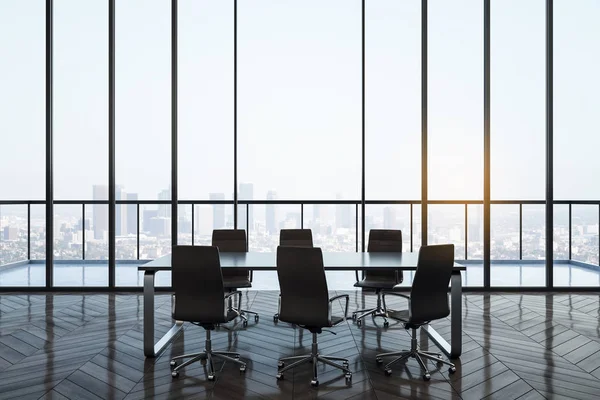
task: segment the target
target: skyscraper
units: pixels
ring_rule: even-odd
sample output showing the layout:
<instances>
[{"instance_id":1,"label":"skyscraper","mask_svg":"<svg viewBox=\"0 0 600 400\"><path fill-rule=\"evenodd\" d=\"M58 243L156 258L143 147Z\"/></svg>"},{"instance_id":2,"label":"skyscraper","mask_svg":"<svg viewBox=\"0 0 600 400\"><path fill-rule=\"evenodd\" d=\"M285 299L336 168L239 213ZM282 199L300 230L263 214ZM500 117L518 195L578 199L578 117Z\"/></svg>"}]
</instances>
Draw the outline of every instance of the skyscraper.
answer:
<instances>
[{"instance_id":1,"label":"skyscraper","mask_svg":"<svg viewBox=\"0 0 600 400\"><path fill-rule=\"evenodd\" d=\"M346 204L341 204L336 207L336 228L351 228L352 225L351 220L351 206ZM337 194L336 199L341 201L342 197L341 194Z\"/></svg>"},{"instance_id":2,"label":"skyscraper","mask_svg":"<svg viewBox=\"0 0 600 400\"><path fill-rule=\"evenodd\" d=\"M127 216L126 214L127 222L127 228L126 232L129 234L136 234L138 230L137 211L137 206L134 204L129 204L126 206L127 210ZM130 200L137 201L138 199L138 193L127 193L126 199L132 201Z\"/></svg>"},{"instance_id":3,"label":"skyscraper","mask_svg":"<svg viewBox=\"0 0 600 400\"><path fill-rule=\"evenodd\" d=\"M238 211L238 228L244 227L249 230L253 228L253 214L252 205L248 206L249 213L248 214L248 226L246 227L246 205L240 205ZM239 199L246 200L253 200L253 183L239 183Z\"/></svg>"},{"instance_id":4,"label":"skyscraper","mask_svg":"<svg viewBox=\"0 0 600 400\"><path fill-rule=\"evenodd\" d=\"M278 232L276 221L276 215L275 206L267 203L266 208L266 230L268 234L273 234ZM267 192L267 200L276 200L277 196L276 191L272 190Z\"/></svg>"},{"instance_id":5,"label":"skyscraper","mask_svg":"<svg viewBox=\"0 0 600 400\"><path fill-rule=\"evenodd\" d=\"M105 234L108 230L108 206L105 204L93 204L93 219L94 239L99 240L104 240ZM93 200L108 200L108 185L93 185Z\"/></svg>"},{"instance_id":6,"label":"skyscraper","mask_svg":"<svg viewBox=\"0 0 600 400\"><path fill-rule=\"evenodd\" d=\"M127 233L127 211L126 205L121 204L117 204L115 211L115 219L116 217L115 226L115 232L116 236L120 236ZM115 200L125 200L127 196L122 185L116 185L115 190Z\"/></svg>"},{"instance_id":7,"label":"skyscraper","mask_svg":"<svg viewBox=\"0 0 600 400\"><path fill-rule=\"evenodd\" d=\"M158 207L158 217L165 218L170 218L171 216L170 207L172 207L168 204L160 204ZM170 189L165 189L161 191L158 195L158 199L161 200L170 200L171 192L171 187L168 188Z\"/></svg>"},{"instance_id":8,"label":"skyscraper","mask_svg":"<svg viewBox=\"0 0 600 400\"><path fill-rule=\"evenodd\" d=\"M388 206L384 208L383 212L384 216L383 217L383 221L384 229L392 229L396 228L397 230L396 221L396 215L395 211L393 207Z\"/></svg>"},{"instance_id":9,"label":"skyscraper","mask_svg":"<svg viewBox=\"0 0 600 400\"><path fill-rule=\"evenodd\" d=\"M221 229L225 227L225 204L215 204L211 207L213 207L213 229ZM224 193L209 193L209 200L224 200L225 198Z\"/></svg>"}]
</instances>

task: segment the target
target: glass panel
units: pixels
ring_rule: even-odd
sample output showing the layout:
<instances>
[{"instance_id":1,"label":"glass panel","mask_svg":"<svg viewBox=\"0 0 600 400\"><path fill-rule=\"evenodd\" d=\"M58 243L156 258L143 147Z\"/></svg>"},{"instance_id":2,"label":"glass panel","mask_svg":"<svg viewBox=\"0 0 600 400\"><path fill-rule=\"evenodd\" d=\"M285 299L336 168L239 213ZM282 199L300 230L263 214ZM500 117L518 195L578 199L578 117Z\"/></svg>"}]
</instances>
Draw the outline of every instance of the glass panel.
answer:
<instances>
[{"instance_id":1,"label":"glass panel","mask_svg":"<svg viewBox=\"0 0 600 400\"><path fill-rule=\"evenodd\" d=\"M263 199L273 189L281 199L360 199L361 153L361 2L357 0L332 0L325 2L318 0L290 1L268 0L238 1L238 161L239 181L254 184L254 198Z\"/></svg>"},{"instance_id":2,"label":"glass panel","mask_svg":"<svg viewBox=\"0 0 600 400\"><path fill-rule=\"evenodd\" d=\"M429 198L437 200L477 200L483 198L483 2L478 0L430 0L428 8L428 92Z\"/></svg>"},{"instance_id":3,"label":"glass panel","mask_svg":"<svg viewBox=\"0 0 600 400\"><path fill-rule=\"evenodd\" d=\"M569 260L569 224L568 205L554 205L553 213L554 215L554 230L553 256L554 260Z\"/></svg>"},{"instance_id":4,"label":"glass panel","mask_svg":"<svg viewBox=\"0 0 600 400\"><path fill-rule=\"evenodd\" d=\"M491 206L491 241L490 246L491 260L520 260L520 254L519 215L519 205L499 205L495 204ZM492 280L495 278L492 273Z\"/></svg>"},{"instance_id":5,"label":"glass panel","mask_svg":"<svg viewBox=\"0 0 600 400\"><path fill-rule=\"evenodd\" d=\"M523 250L523 260L545 260L545 205L523 205L523 242L522 246Z\"/></svg>"},{"instance_id":6,"label":"glass panel","mask_svg":"<svg viewBox=\"0 0 600 400\"><path fill-rule=\"evenodd\" d=\"M233 199L234 111L234 53L233 1L212 1L178 0L178 43L178 149L179 199L208 199L212 192L223 192L227 199Z\"/></svg>"},{"instance_id":7,"label":"glass panel","mask_svg":"<svg viewBox=\"0 0 600 400\"><path fill-rule=\"evenodd\" d=\"M545 2L541 0L504 0L491 2L491 195L493 200L543 200L545 196L545 16Z\"/></svg>"},{"instance_id":8,"label":"glass panel","mask_svg":"<svg viewBox=\"0 0 600 400\"><path fill-rule=\"evenodd\" d=\"M421 1L379 0L367 1L365 13L366 33L365 69L368 77L365 82L365 110L366 140L365 151L366 195L367 199L380 200L392 199L415 200L421 198L421 21Z\"/></svg>"},{"instance_id":9,"label":"glass panel","mask_svg":"<svg viewBox=\"0 0 600 400\"><path fill-rule=\"evenodd\" d=\"M0 135L1 139L0 152L0 199L5 200L13 199L24 200L45 199L45 2L41 0L3 0L0 4L0 52L2 59L0 63Z\"/></svg>"},{"instance_id":10,"label":"glass panel","mask_svg":"<svg viewBox=\"0 0 600 400\"><path fill-rule=\"evenodd\" d=\"M171 154L171 19L170 15L171 0L129 0L116 2L116 180L126 193L135 194L141 199L151 199L170 200Z\"/></svg>"},{"instance_id":11,"label":"glass panel","mask_svg":"<svg viewBox=\"0 0 600 400\"><path fill-rule=\"evenodd\" d=\"M483 205L476 204L468 205L467 214L468 223L467 232L467 256L469 260L483 260Z\"/></svg>"},{"instance_id":12,"label":"glass panel","mask_svg":"<svg viewBox=\"0 0 600 400\"><path fill-rule=\"evenodd\" d=\"M598 265L599 261L599 254L598 229L599 223L598 206L594 205L572 205L572 255L570 259L590 264Z\"/></svg>"}]
</instances>

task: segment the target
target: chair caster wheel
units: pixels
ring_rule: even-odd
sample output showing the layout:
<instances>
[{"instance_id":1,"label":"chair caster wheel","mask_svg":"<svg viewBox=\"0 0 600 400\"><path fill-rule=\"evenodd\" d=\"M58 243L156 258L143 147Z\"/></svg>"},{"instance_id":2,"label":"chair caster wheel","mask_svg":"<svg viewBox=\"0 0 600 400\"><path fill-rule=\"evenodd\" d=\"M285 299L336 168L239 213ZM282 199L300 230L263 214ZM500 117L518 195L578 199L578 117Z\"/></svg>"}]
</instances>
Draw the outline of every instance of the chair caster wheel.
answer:
<instances>
[{"instance_id":1,"label":"chair caster wheel","mask_svg":"<svg viewBox=\"0 0 600 400\"><path fill-rule=\"evenodd\" d=\"M315 379L312 379L310 383L312 387L318 387L319 385L319 381Z\"/></svg>"},{"instance_id":2,"label":"chair caster wheel","mask_svg":"<svg viewBox=\"0 0 600 400\"><path fill-rule=\"evenodd\" d=\"M173 368L177 366L177 362L173 360L171 361L170 362L170 367Z\"/></svg>"},{"instance_id":3,"label":"chair caster wheel","mask_svg":"<svg viewBox=\"0 0 600 400\"><path fill-rule=\"evenodd\" d=\"M345 361L342 363L343 367L348 368L349 368L349 362Z\"/></svg>"},{"instance_id":4,"label":"chair caster wheel","mask_svg":"<svg viewBox=\"0 0 600 400\"><path fill-rule=\"evenodd\" d=\"M377 364L382 364L383 362L383 358L379 357L377 357L376 360Z\"/></svg>"},{"instance_id":5,"label":"chair caster wheel","mask_svg":"<svg viewBox=\"0 0 600 400\"><path fill-rule=\"evenodd\" d=\"M391 376L392 374L392 370L390 369L386 369L385 371L385 375L387 376Z\"/></svg>"},{"instance_id":6,"label":"chair caster wheel","mask_svg":"<svg viewBox=\"0 0 600 400\"><path fill-rule=\"evenodd\" d=\"M278 368L280 369L284 367L285 366L285 362L281 361L279 361L278 364Z\"/></svg>"},{"instance_id":7,"label":"chair caster wheel","mask_svg":"<svg viewBox=\"0 0 600 400\"><path fill-rule=\"evenodd\" d=\"M387 321L385 321L383 325L385 327L383 328L388 328L389 326L389 322Z\"/></svg>"},{"instance_id":8,"label":"chair caster wheel","mask_svg":"<svg viewBox=\"0 0 600 400\"><path fill-rule=\"evenodd\" d=\"M207 364L207 360L205 359L201 359L200 362L202 366L203 364L203 366Z\"/></svg>"},{"instance_id":9,"label":"chair caster wheel","mask_svg":"<svg viewBox=\"0 0 600 400\"><path fill-rule=\"evenodd\" d=\"M246 369L246 366L240 366L239 370L241 373L245 373Z\"/></svg>"},{"instance_id":10,"label":"chair caster wheel","mask_svg":"<svg viewBox=\"0 0 600 400\"><path fill-rule=\"evenodd\" d=\"M273 321L276 325L278 321L278 317L274 316L273 319Z\"/></svg>"},{"instance_id":11,"label":"chair caster wheel","mask_svg":"<svg viewBox=\"0 0 600 400\"><path fill-rule=\"evenodd\" d=\"M360 327L361 327L362 323L362 321L363 320L359 319L357 321L357 326Z\"/></svg>"},{"instance_id":12,"label":"chair caster wheel","mask_svg":"<svg viewBox=\"0 0 600 400\"><path fill-rule=\"evenodd\" d=\"M242 324L244 326L242 327L247 327L248 325L248 321L246 320L244 320Z\"/></svg>"},{"instance_id":13,"label":"chair caster wheel","mask_svg":"<svg viewBox=\"0 0 600 400\"><path fill-rule=\"evenodd\" d=\"M427 373L428 374L424 374L423 377L424 381L429 381L431 379L431 375Z\"/></svg>"},{"instance_id":14,"label":"chair caster wheel","mask_svg":"<svg viewBox=\"0 0 600 400\"><path fill-rule=\"evenodd\" d=\"M449 368L449 373L453 374L454 373L456 372L456 368L457 367L453 366Z\"/></svg>"},{"instance_id":15,"label":"chair caster wheel","mask_svg":"<svg viewBox=\"0 0 600 400\"><path fill-rule=\"evenodd\" d=\"M352 320L355 321L357 320L357 315L358 314L354 313L352 315Z\"/></svg>"},{"instance_id":16,"label":"chair caster wheel","mask_svg":"<svg viewBox=\"0 0 600 400\"><path fill-rule=\"evenodd\" d=\"M254 318L255 322L259 322L259 316L257 315L256 314Z\"/></svg>"},{"instance_id":17,"label":"chair caster wheel","mask_svg":"<svg viewBox=\"0 0 600 400\"><path fill-rule=\"evenodd\" d=\"M234 358L237 360L238 360L240 359L240 355L238 354L233 357Z\"/></svg>"},{"instance_id":18,"label":"chair caster wheel","mask_svg":"<svg viewBox=\"0 0 600 400\"><path fill-rule=\"evenodd\" d=\"M208 380L210 381L214 381L215 379L215 375L208 375Z\"/></svg>"},{"instance_id":19,"label":"chair caster wheel","mask_svg":"<svg viewBox=\"0 0 600 400\"><path fill-rule=\"evenodd\" d=\"M345 376L346 383L349 384L352 382L352 374L350 373L346 373Z\"/></svg>"},{"instance_id":20,"label":"chair caster wheel","mask_svg":"<svg viewBox=\"0 0 600 400\"><path fill-rule=\"evenodd\" d=\"M276 375L276 379L279 380L283 380L284 378L284 377L283 373L279 373Z\"/></svg>"},{"instance_id":21,"label":"chair caster wheel","mask_svg":"<svg viewBox=\"0 0 600 400\"><path fill-rule=\"evenodd\" d=\"M179 376L179 372L175 371L174 371L171 373L172 377L173 378L177 378Z\"/></svg>"}]
</instances>

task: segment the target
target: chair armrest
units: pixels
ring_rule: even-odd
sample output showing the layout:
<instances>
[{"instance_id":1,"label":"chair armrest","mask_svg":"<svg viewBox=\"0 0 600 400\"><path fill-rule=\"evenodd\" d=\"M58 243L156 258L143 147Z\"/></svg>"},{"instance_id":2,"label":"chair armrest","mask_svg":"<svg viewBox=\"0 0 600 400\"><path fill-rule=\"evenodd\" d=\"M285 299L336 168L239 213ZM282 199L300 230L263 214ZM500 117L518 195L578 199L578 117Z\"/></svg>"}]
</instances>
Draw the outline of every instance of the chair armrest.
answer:
<instances>
[{"instance_id":1,"label":"chair armrest","mask_svg":"<svg viewBox=\"0 0 600 400\"><path fill-rule=\"evenodd\" d=\"M242 293L241 291L237 290L233 291L232 291L225 294L224 298L227 299L233 295L237 295L241 297Z\"/></svg>"},{"instance_id":2,"label":"chair armrest","mask_svg":"<svg viewBox=\"0 0 600 400\"><path fill-rule=\"evenodd\" d=\"M333 297L329 299L329 315L331 318L331 310L333 301L343 298L345 299L345 305L343 319L343 320L339 322L346 321L348 312L349 304L349 295L345 294L341 295L338 295Z\"/></svg>"}]
</instances>

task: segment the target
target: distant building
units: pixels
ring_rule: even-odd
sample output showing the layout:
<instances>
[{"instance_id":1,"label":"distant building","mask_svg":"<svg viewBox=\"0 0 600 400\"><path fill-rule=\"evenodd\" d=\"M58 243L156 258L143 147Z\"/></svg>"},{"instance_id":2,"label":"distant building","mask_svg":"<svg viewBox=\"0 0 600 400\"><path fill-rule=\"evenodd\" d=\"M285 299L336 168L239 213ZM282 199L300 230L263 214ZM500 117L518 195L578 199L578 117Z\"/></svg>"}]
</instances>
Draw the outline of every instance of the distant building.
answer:
<instances>
[{"instance_id":1,"label":"distant building","mask_svg":"<svg viewBox=\"0 0 600 400\"><path fill-rule=\"evenodd\" d=\"M115 210L115 235L119 236L123 235L127 233L127 206L122 204L117 204ZM127 196L122 185L116 185L115 190L115 200L125 200Z\"/></svg>"},{"instance_id":2,"label":"distant building","mask_svg":"<svg viewBox=\"0 0 600 400\"><path fill-rule=\"evenodd\" d=\"M14 241L18 240L18 230L16 227L6 226L3 231L3 236L5 241Z\"/></svg>"},{"instance_id":3,"label":"distant building","mask_svg":"<svg viewBox=\"0 0 600 400\"><path fill-rule=\"evenodd\" d=\"M396 216L395 209L389 206L384 208L383 212L384 218L383 216L384 229L392 229L396 228Z\"/></svg>"},{"instance_id":4,"label":"distant building","mask_svg":"<svg viewBox=\"0 0 600 400\"><path fill-rule=\"evenodd\" d=\"M352 226L351 210L351 206L346 204L341 204L336 207L336 228L351 228ZM341 194L338 194L336 197L337 200L341 200L342 198Z\"/></svg>"},{"instance_id":5,"label":"distant building","mask_svg":"<svg viewBox=\"0 0 600 400\"><path fill-rule=\"evenodd\" d=\"M225 227L225 204L213 204L213 229L221 229ZM212 201L225 199L224 193L210 193L208 198Z\"/></svg>"},{"instance_id":6,"label":"distant building","mask_svg":"<svg viewBox=\"0 0 600 400\"><path fill-rule=\"evenodd\" d=\"M149 219L148 223L149 227L148 231L151 236L161 237L162 236L166 236L171 233L171 218L162 217L154 217Z\"/></svg>"},{"instance_id":7,"label":"distant building","mask_svg":"<svg viewBox=\"0 0 600 400\"><path fill-rule=\"evenodd\" d=\"M138 230L137 211L137 204L129 204L126 206L127 212L126 218L127 224L126 222L127 227L126 232L129 234L136 234ZM131 201L138 201L138 193L127 193L126 198Z\"/></svg>"},{"instance_id":8,"label":"distant building","mask_svg":"<svg viewBox=\"0 0 600 400\"><path fill-rule=\"evenodd\" d=\"M161 217L166 218L170 218L171 216L171 212L170 207L172 207L168 204L160 204L158 207L158 216ZM171 199L171 188L163 190L158 194L158 199L161 200L167 200L167 201Z\"/></svg>"},{"instance_id":9,"label":"distant building","mask_svg":"<svg viewBox=\"0 0 600 400\"><path fill-rule=\"evenodd\" d=\"M108 231L108 206L105 204L93 204L93 221L94 239L99 240L103 240L106 235ZM93 185L93 200L108 200L108 185Z\"/></svg>"},{"instance_id":10,"label":"distant building","mask_svg":"<svg viewBox=\"0 0 600 400\"><path fill-rule=\"evenodd\" d=\"M278 232L276 221L276 210L274 205L268 204L266 206L266 232L270 234L274 234ZM277 196L276 191L272 190L273 191L268 191L267 196L267 200L276 200Z\"/></svg>"},{"instance_id":11,"label":"distant building","mask_svg":"<svg viewBox=\"0 0 600 400\"><path fill-rule=\"evenodd\" d=\"M149 232L151 229L151 220L154 218L158 217L158 211L156 210L145 210L143 211L142 230L145 232Z\"/></svg>"},{"instance_id":12,"label":"distant building","mask_svg":"<svg viewBox=\"0 0 600 400\"><path fill-rule=\"evenodd\" d=\"M244 228L249 229L253 228L254 223L253 218L253 209L252 204L248 206L249 213L248 214L248 221L246 221L246 205L240 205L238 211L238 228ZM244 200L253 200L253 183L239 183L239 199ZM246 222L248 222L248 226L246 226Z\"/></svg>"}]
</instances>

